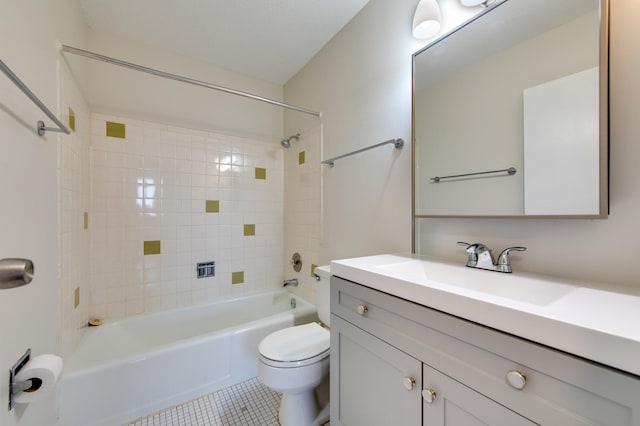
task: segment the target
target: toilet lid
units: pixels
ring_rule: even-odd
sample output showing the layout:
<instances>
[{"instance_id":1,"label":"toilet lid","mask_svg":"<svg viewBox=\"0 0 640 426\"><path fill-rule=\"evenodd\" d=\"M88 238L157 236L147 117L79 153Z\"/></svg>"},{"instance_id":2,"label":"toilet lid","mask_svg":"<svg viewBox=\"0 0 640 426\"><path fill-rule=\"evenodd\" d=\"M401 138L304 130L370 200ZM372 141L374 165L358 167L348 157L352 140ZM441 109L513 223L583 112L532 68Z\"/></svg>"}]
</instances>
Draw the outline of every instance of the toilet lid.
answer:
<instances>
[{"instance_id":1,"label":"toilet lid","mask_svg":"<svg viewBox=\"0 0 640 426\"><path fill-rule=\"evenodd\" d=\"M315 322L303 325L286 328L272 333L261 341L258 348L261 355L271 360L289 362L299 361L312 358L328 350L330 346L330 332Z\"/></svg>"}]
</instances>

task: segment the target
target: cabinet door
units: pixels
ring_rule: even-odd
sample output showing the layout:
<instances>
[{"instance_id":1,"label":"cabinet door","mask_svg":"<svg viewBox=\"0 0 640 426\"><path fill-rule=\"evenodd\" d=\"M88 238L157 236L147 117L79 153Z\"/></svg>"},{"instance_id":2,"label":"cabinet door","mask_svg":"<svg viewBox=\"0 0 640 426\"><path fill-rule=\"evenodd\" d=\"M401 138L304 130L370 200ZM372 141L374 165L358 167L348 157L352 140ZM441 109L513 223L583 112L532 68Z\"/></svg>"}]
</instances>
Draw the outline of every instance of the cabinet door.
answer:
<instances>
[{"instance_id":1,"label":"cabinet door","mask_svg":"<svg viewBox=\"0 0 640 426\"><path fill-rule=\"evenodd\" d=\"M479 426L483 425L500 426L523 426L536 424L479 393L430 367L425 364L423 370L423 426Z\"/></svg>"},{"instance_id":2,"label":"cabinet door","mask_svg":"<svg viewBox=\"0 0 640 426\"><path fill-rule=\"evenodd\" d=\"M376 426L421 425L421 362L332 314L331 323L331 424L353 426Z\"/></svg>"}]
</instances>

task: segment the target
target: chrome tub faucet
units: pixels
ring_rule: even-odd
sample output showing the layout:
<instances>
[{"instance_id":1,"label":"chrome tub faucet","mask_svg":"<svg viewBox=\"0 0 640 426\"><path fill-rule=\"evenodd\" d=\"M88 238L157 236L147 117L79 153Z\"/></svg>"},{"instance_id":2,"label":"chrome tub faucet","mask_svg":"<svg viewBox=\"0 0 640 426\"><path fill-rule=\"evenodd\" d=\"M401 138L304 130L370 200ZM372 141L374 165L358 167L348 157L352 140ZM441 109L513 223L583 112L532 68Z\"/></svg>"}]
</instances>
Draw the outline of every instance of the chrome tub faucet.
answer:
<instances>
[{"instance_id":1,"label":"chrome tub faucet","mask_svg":"<svg viewBox=\"0 0 640 426\"><path fill-rule=\"evenodd\" d=\"M296 278L292 278L294 279L284 280L282 286L284 287L291 286L298 286L298 279Z\"/></svg>"}]
</instances>

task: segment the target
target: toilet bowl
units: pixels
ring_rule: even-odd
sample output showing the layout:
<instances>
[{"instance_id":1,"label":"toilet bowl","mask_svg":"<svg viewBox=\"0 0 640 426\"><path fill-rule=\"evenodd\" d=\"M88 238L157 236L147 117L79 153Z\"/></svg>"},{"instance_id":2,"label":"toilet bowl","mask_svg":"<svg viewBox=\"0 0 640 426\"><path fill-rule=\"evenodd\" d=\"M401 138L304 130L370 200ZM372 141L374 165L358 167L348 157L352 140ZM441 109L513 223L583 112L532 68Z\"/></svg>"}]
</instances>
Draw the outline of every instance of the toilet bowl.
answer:
<instances>
[{"instance_id":1,"label":"toilet bowl","mask_svg":"<svg viewBox=\"0 0 640 426\"><path fill-rule=\"evenodd\" d=\"M278 418L281 426L319 426L329 421L329 406L328 401L323 408L318 406L315 389L329 376L330 333L328 329L317 323L310 323L283 329L270 334L260 342L258 350L258 378L266 386L282 394ZM315 271L318 277L318 314L322 322L328 326L329 320L329 266L317 267Z\"/></svg>"}]
</instances>

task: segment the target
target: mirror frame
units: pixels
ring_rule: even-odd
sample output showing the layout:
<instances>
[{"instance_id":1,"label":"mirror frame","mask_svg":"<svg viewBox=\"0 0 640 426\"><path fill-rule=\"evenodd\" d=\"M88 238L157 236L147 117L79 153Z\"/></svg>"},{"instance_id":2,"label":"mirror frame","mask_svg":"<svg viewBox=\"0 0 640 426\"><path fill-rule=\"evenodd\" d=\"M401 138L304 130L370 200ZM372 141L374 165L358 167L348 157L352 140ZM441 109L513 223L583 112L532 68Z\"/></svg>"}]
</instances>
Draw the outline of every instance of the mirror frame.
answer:
<instances>
[{"instance_id":1,"label":"mirror frame","mask_svg":"<svg viewBox=\"0 0 640 426\"><path fill-rule=\"evenodd\" d=\"M464 215L432 215L416 214L416 138L415 129L416 117L415 113L416 77L416 56L438 43L443 41L453 34L461 30L508 0L498 1L473 17L452 30L442 35L419 50L412 55L412 191L412 246L415 253L416 225L416 220L423 218L488 218L511 219L606 219L609 214L609 66L609 16L610 0L600 0L599 69L599 91L600 95L599 104L600 111L599 116L599 197L599 212L591 215Z\"/></svg>"}]
</instances>

